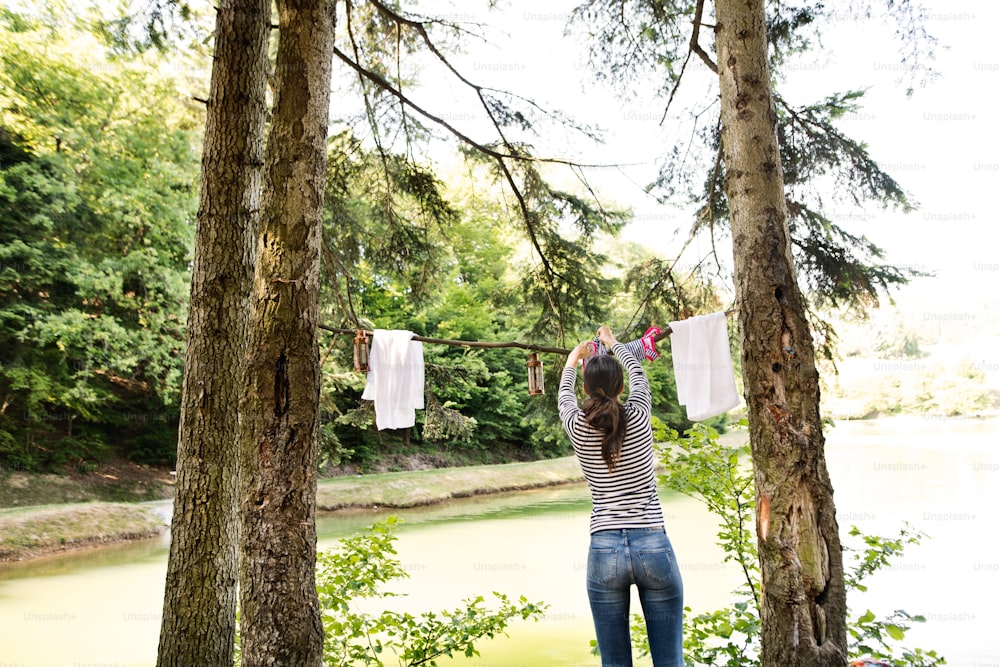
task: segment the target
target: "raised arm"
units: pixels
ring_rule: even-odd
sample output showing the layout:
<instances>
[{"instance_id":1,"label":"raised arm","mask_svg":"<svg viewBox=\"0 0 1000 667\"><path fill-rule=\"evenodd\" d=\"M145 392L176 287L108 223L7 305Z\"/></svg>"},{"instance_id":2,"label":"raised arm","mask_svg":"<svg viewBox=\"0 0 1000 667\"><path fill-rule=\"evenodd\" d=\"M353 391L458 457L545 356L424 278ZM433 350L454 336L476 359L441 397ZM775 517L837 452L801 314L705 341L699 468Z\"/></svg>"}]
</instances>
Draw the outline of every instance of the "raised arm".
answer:
<instances>
[{"instance_id":1,"label":"raised arm","mask_svg":"<svg viewBox=\"0 0 1000 667\"><path fill-rule=\"evenodd\" d=\"M562 375L558 392L558 409L561 420L567 430L571 428L571 423L579 407L575 391L577 372L577 367L580 361L589 357L592 350L591 341L584 341L571 351L566 360Z\"/></svg>"},{"instance_id":2,"label":"raised arm","mask_svg":"<svg viewBox=\"0 0 1000 667\"><path fill-rule=\"evenodd\" d=\"M619 343L611 350L622 364L629 376L629 394L626 404L632 406L648 415L651 414L651 391L645 370L641 364L624 344Z\"/></svg>"},{"instance_id":3,"label":"raised arm","mask_svg":"<svg viewBox=\"0 0 1000 667\"><path fill-rule=\"evenodd\" d=\"M611 350L629 375L629 397L626 403L643 412L647 415L651 414L651 393L645 371L638 359L624 344L619 343L609 327L603 325L597 333L599 339L607 348Z\"/></svg>"}]
</instances>

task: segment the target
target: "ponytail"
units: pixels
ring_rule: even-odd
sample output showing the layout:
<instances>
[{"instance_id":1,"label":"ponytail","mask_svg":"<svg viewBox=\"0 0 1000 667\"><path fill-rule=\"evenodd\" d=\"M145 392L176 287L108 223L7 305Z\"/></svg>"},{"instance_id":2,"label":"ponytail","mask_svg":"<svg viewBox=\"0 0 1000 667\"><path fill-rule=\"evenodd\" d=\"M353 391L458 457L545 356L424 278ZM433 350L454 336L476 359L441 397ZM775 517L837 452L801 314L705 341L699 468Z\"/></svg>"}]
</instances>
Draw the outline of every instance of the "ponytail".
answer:
<instances>
[{"instance_id":1,"label":"ponytail","mask_svg":"<svg viewBox=\"0 0 1000 667\"><path fill-rule=\"evenodd\" d=\"M624 387L623 373L619 363L607 354L589 360L584 373L584 381L588 395L582 406L585 419L589 425L602 434L602 458L610 471L614 470L619 459L626 432L625 408L618 399Z\"/></svg>"}]
</instances>

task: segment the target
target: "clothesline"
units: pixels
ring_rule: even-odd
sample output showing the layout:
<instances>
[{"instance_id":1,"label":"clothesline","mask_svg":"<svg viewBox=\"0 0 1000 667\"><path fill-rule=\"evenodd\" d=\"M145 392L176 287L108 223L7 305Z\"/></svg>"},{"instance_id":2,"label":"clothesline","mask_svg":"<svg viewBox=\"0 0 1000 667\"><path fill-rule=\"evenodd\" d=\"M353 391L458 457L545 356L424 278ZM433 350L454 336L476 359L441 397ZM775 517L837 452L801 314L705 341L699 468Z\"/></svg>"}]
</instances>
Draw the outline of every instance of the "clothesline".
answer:
<instances>
[{"instance_id":1,"label":"clothesline","mask_svg":"<svg viewBox=\"0 0 1000 667\"><path fill-rule=\"evenodd\" d=\"M407 428L415 425L415 411L425 406L423 343L482 348L518 348L531 351L527 364L529 395L544 394L544 371L538 352L568 355L570 350L515 341L469 341L416 336L410 331L379 329L375 331L334 327L320 324L320 328L329 332L353 335L355 371L368 373L362 399L375 401L376 428ZM670 336L678 401L685 406L691 421L706 419L731 409L739 403L732 371L726 319L733 311L725 311L673 322L676 332L669 326L652 336L654 342ZM649 339L654 328L650 328L644 337L624 344L628 356L640 361L644 358L654 360L660 357ZM606 353L599 344L596 354ZM367 338L372 335L370 351Z\"/></svg>"},{"instance_id":2,"label":"clothesline","mask_svg":"<svg viewBox=\"0 0 1000 667\"><path fill-rule=\"evenodd\" d=\"M545 346L514 341L503 342L485 341L472 341L434 338L414 335L411 340L428 343L467 347L486 348L516 348L539 352L568 355L572 350L557 347ZM333 333L356 334L358 330L345 328L335 327L319 324L319 328ZM669 325L663 328L660 334L654 336L654 341L658 342L669 336L672 331ZM726 311L726 316L729 317L736 312L735 308ZM372 330L364 330L367 335L375 335Z\"/></svg>"}]
</instances>

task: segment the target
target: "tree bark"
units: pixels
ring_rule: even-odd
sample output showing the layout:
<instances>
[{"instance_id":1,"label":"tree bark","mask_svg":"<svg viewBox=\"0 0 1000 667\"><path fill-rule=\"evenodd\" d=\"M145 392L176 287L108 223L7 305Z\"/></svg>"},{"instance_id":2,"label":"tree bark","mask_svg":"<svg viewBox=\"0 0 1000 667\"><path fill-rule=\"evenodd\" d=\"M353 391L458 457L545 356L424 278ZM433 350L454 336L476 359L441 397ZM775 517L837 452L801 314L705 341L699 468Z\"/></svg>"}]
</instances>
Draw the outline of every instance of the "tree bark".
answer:
<instances>
[{"instance_id":1,"label":"tree bark","mask_svg":"<svg viewBox=\"0 0 1000 667\"><path fill-rule=\"evenodd\" d=\"M755 472L757 524L761 572L762 665L843 666L847 657L846 608L841 549L832 490L824 458L824 439L819 409L819 387L813 344L793 263L768 66L764 0L716 0L716 42L721 91L723 156L726 172L725 186L734 245L734 270L742 338L742 364Z\"/></svg>"},{"instance_id":2,"label":"tree bark","mask_svg":"<svg viewBox=\"0 0 1000 667\"><path fill-rule=\"evenodd\" d=\"M260 206L260 182L263 159L263 135L266 113L267 51L271 4L266 0L222 0L217 11L214 58L207 113L201 173L200 203L197 218L179 432L176 489L157 664L161 667L199 665L232 666L237 594L238 500L238 419L234 408L245 387L242 373L254 260L254 233Z\"/></svg>"},{"instance_id":3,"label":"tree bark","mask_svg":"<svg viewBox=\"0 0 1000 667\"><path fill-rule=\"evenodd\" d=\"M241 438L241 507L242 521L240 578L241 646L244 665L322 665L323 634L315 582L316 539L315 506L320 381L318 337L321 218L326 168L327 136L333 49L334 0L278 0L279 36L275 77L275 100L265 159L264 203L258 240L258 263L254 278L247 393L241 410L245 430Z\"/></svg>"}]
</instances>

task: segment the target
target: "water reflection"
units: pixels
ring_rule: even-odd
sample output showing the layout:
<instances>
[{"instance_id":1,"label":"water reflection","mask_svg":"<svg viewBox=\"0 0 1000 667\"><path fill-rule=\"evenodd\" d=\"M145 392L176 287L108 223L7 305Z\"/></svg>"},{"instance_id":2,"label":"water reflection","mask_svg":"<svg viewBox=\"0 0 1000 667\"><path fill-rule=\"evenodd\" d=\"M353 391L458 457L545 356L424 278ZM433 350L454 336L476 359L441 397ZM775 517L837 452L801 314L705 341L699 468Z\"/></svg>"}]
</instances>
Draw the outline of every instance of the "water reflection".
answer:
<instances>
[{"instance_id":1,"label":"water reflection","mask_svg":"<svg viewBox=\"0 0 1000 667\"><path fill-rule=\"evenodd\" d=\"M140 563L154 563L166 559L169 548L169 535L162 535L157 537L124 544L118 544L80 551L70 551L24 562L0 562L0 581L30 577L44 577L74 574L102 568L118 568Z\"/></svg>"}]
</instances>

